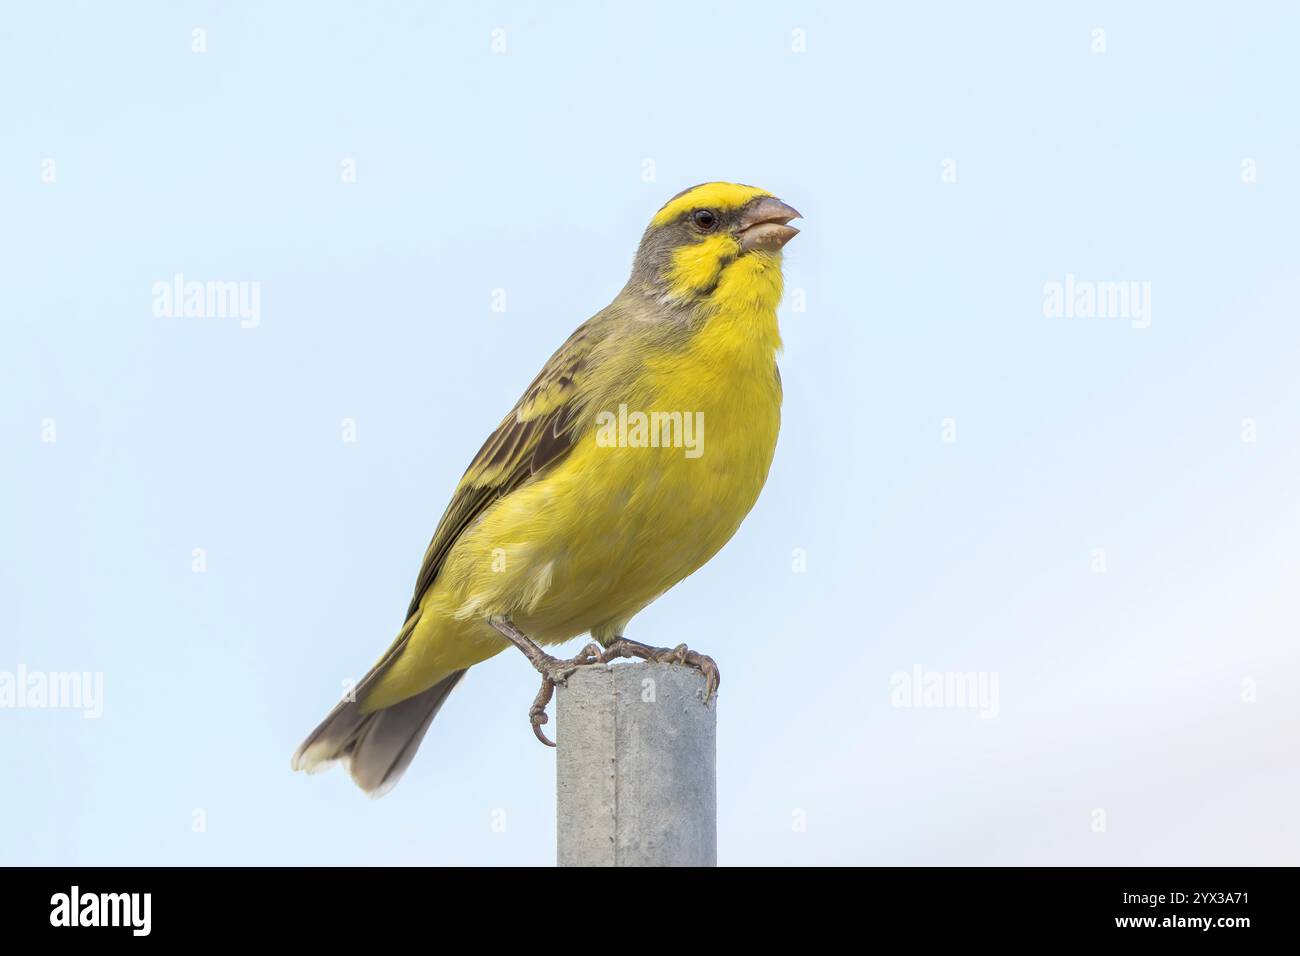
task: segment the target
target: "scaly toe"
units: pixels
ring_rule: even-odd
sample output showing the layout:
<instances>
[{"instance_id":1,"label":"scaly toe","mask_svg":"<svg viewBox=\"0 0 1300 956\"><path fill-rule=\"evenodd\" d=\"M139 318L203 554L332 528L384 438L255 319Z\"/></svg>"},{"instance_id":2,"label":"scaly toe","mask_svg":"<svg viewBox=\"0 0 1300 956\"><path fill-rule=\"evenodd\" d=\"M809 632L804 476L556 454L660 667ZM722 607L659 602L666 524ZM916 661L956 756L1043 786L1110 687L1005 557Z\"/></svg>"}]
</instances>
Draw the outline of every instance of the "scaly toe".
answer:
<instances>
[{"instance_id":1,"label":"scaly toe","mask_svg":"<svg viewBox=\"0 0 1300 956\"><path fill-rule=\"evenodd\" d=\"M542 725L549 722L548 715L543 711L534 713L530 711L530 720L534 734L539 741L545 745L553 748L557 745L547 737L542 729Z\"/></svg>"}]
</instances>

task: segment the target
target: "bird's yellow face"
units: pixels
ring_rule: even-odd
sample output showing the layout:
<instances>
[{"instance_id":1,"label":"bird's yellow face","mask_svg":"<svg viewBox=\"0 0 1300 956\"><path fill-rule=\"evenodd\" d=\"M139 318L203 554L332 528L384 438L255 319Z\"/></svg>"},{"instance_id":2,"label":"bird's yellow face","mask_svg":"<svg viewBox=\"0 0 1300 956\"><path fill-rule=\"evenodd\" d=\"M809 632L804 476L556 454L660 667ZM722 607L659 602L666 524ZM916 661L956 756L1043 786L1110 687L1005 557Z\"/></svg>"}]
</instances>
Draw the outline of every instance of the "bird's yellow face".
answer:
<instances>
[{"instance_id":1,"label":"bird's yellow face","mask_svg":"<svg viewBox=\"0 0 1300 956\"><path fill-rule=\"evenodd\" d=\"M763 189L739 184L717 182L700 185L679 193L659 210L642 238L633 271L633 281L666 300L697 304L715 301L719 295L730 295L750 289L772 288L777 299L780 295L780 259L783 246L799 232L788 223L801 214Z\"/></svg>"}]
</instances>

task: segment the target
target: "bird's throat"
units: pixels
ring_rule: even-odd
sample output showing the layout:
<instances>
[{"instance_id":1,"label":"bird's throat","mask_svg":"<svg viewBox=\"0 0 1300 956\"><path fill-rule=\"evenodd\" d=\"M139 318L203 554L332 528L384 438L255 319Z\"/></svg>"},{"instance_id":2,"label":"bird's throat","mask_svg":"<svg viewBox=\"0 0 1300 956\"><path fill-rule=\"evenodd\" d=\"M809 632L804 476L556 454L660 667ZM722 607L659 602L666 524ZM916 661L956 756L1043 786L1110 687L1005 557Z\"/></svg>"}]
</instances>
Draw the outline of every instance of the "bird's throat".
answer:
<instances>
[{"instance_id":1,"label":"bird's throat","mask_svg":"<svg viewBox=\"0 0 1300 956\"><path fill-rule=\"evenodd\" d=\"M774 355L782 348L776 311L783 294L783 282L780 254L757 253L744 255L724 269L715 289L708 297L702 310L705 320L699 334L702 339L697 345L735 355L748 355L763 366L769 365Z\"/></svg>"}]
</instances>

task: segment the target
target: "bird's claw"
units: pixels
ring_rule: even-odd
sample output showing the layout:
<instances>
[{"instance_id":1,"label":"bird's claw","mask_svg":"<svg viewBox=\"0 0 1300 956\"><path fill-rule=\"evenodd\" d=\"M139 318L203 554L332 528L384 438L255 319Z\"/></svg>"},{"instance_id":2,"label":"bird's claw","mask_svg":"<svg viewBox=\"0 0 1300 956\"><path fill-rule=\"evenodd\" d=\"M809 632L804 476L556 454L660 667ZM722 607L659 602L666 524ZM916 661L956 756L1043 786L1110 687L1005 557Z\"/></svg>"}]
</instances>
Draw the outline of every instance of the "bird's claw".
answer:
<instances>
[{"instance_id":1,"label":"bird's claw","mask_svg":"<svg viewBox=\"0 0 1300 956\"><path fill-rule=\"evenodd\" d=\"M541 663L542 685L529 711L530 724L537 739L546 746L553 747L557 746L540 728L550 720L545 710L553 697L556 685L562 686L577 668L600 662L601 650L598 645L590 643L577 656L568 660L559 660L544 654Z\"/></svg>"},{"instance_id":2,"label":"bird's claw","mask_svg":"<svg viewBox=\"0 0 1300 956\"><path fill-rule=\"evenodd\" d=\"M529 711L530 722L535 736L540 742L549 747L556 747L555 743L549 739L541 728L545 724L549 722L549 718L545 711L545 707L554 689L554 684L544 680L542 692L541 690L536 701Z\"/></svg>"},{"instance_id":3,"label":"bird's claw","mask_svg":"<svg viewBox=\"0 0 1300 956\"><path fill-rule=\"evenodd\" d=\"M706 680L706 686L704 698L706 703L716 692L720 683L720 672L715 661L710 657L688 649L685 644L681 644L664 655L660 656L660 662L684 665L699 670L704 676Z\"/></svg>"},{"instance_id":4,"label":"bird's claw","mask_svg":"<svg viewBox=\"0 0 1300 956\"><path fill-rule=\"evenodd\" d=\"M546 746L556 747L540 728L550 721L546 709L554 695L555 687L563 684L579 667L606 663L619 658L636 658L651 662L683 665L699 670L707 680L704 698L706 705L720 686L720 671L712 658L689 649L685 643L672 648L657 648L619 637L603 649L595 643L588 643L576 657L566 660L559 660L547 654L515 627L508 617L491 617L488 623L523 652L542 676L542 685L529 711L530 724L537 739Z\"/></svg>"},{"instance_id":5,"label":"bird's claw","mask_svg":"<svg viewBox=\"0 0 1300 956\"><path fill-rule=\"evenodd\" d=\"M549 739L541 729L549 720L546 709L554 693L556 682L547 672L543 672L541 687L529 711L530 724L537 739L546 746L555 747L555 743Z\"/></svg>"},{"instance_id":6,"label":"bird's claw","mask_svg":"<svg viewBox=\"0 0 1300 956\"><path fill-rule=\"evenodd\" d=\"M715 661L709 656L690 650L686 644L680 644L673 648L656 648L623 638L613 641L599 656L598 663L605 663L618 658L637 658L651 662L683 665L699 670L706 679L705 702L709 701L720 685L720 672Z\"/></svg>"}]
</instances>

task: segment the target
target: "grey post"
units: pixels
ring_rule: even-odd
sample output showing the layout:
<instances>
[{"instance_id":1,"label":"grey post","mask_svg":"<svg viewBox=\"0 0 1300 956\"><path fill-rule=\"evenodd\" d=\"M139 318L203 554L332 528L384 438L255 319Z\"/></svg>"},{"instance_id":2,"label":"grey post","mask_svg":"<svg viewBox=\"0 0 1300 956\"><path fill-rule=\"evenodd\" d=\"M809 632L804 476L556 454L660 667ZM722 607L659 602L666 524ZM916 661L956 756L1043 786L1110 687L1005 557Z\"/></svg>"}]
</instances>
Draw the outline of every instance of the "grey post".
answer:
<instances>
[{"instance_id":1,"label":"grey post","mask_svg":"<svg viewBox=\"0 0 1300 956\"><path fill-rule=\"evenodd\" d=\"M558 690L556 707L558 860L560 866L715 866L717 861L716 790L716 696L704 703L705 678L697 670L675 664L638 663L581 667Z\"/></svg>"}]
</instances>

